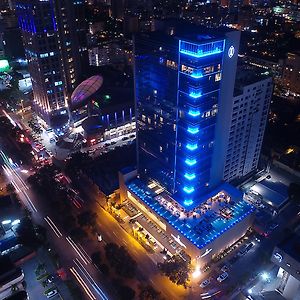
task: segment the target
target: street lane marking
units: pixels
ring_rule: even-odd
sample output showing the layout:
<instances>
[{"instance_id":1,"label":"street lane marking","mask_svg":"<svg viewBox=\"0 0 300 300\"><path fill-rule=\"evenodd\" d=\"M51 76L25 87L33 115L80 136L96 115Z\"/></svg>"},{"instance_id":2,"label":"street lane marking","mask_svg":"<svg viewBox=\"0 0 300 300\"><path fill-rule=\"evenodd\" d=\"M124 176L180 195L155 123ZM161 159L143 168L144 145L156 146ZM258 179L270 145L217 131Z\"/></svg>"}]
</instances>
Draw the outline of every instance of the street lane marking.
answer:
<instances>
[{"instance_id":1,"label":"street lane marking","mask_svg":"<svg viewBox=\"0 0 300 300\"><path fill-rule=\"evenodd\" d=\"M85 255L85 258L91 263L92 263L92 259L91 258L82 246L78 243L79 248L80 248Z\"/></svg>"},{"instance_id":2,"label":"street lane marking","mask_svg":"<svg viewBox=\"0 0 300 300\"><path fill-rule=\"evenodd\" d=\"M87 285L78 273L74 267L71 267L70 270L71 272L82 287L90 299L95 300L96 300L96 298Z\"/></svg>"},{"instance_id":3,"label":"street lane marking","mask_svg":"<svg viewBox=\"0 0 300 300\"><path fill-rule=\"evenodd\" d=\"M85 255L72 239L68 236L67 238L66 236L66 239L69 243L71 246L82 260L85 264L86 265L88 265L90 263L89 259L86 258Z\"/></svg>"},{"instance_id":4,"label":"street lane marking","mask_svg":"<svg viewBox=\"0 0 300 300\"><path fill-rule=\"evenodd\" d=\"M54 223L50 218L51 217L46 216L45 218L44 216L44 219L56 235L56 236L60 238L61 236L62 238L62 233L60 231Z\"/></svg>"},{"instance_id":5,"label":"street lane marking","mask_svg":"<svg viewBox=\"0 0 300 300\"><path fill-rule=\"evenodd\" d=\"M33 210L35 212L37 212L37 210L35 206L32 201L28 195L26 191L22 191L26 198L30 206Z\"/></svg>"},{"instance_id":6,"label":"street lane marking","mask_svg":"<svg viewBox=\"0 0 300 300\"><path fill-rule=\"evenodd\" d=\"M97 294L101 296L101 299L105 300L109 300L107 296L106 296L102 290L95 281L90 274L77 258L74 260L73 261L80 270L85 277L91 285L95 290L97 293Z\"/></svg>"}]
</instances>

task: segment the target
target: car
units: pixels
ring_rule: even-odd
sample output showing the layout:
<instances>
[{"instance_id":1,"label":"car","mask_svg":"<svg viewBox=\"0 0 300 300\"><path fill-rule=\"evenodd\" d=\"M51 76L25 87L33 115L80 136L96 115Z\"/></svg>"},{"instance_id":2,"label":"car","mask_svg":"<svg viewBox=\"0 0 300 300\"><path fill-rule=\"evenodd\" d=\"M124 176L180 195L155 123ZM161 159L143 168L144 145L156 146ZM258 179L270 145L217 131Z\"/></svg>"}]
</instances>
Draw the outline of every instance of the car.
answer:
<instances>
[{"instance_id":1,"label":"car","mask_svg":"<svg viewBox=\"0 0 300 300\"><path fill-rule=\"evenodd\" d=\"M217 279L218 282L222 282L227 279L229 275L228 274L227 272L224 272L218 276Z\"/></svg>"},{"instance_id":2,"label":"car","mask_svg":"<svg viewBox=\"0 0 300 300\"><path fill-rule=\"evenodd\" d=\"M54 289L52 290L46 294L47 298L51 298L58 294L58 293L57 289Z\"/></svg>"},{"instance_id":3,"label":"car","mask_svg":"<svg viewBox=\"0 0 300 300\"><path fill-rule=\"evenodd\" d=\"M210 283L210 279L208 279L204 280L202 283L201 281L200 287L203 288L207 287Z\"/></svg>"}]
</instances>

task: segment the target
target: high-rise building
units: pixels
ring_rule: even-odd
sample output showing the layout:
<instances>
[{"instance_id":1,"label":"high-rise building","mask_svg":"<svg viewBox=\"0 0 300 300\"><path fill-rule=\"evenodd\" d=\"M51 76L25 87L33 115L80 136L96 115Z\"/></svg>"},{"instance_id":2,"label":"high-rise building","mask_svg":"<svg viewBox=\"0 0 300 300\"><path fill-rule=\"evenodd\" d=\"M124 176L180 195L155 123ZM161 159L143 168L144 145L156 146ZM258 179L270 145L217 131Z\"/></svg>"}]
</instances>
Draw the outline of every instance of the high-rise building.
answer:
<instances>
[{"instance_id":1,"label":"high-rise building","mask_svg":"<svg viewBox=\"0 0 300 300\"><path fill-rule=\"evenodd\" d=\"M118 19L123 19L125 12L125 0L111 0L111 9L110 14L113 18Z\"/></svg>"},{"instance_id":2,"label":"high-rise building","mask_svg":"<svg viewBox=\"0 0 300 300\"><path fill-rule=\"evenodd\" d=\"M204 195L222 181L222 170L214 166L220 159L213 159L217 113L221 102L232 101L239 43L239 31L229 31L222 34L214 34L198 31L186 28L180 33L172 26L173 35L163 35L158 32L137 35L135 39L135 77L138 136L138 171L141 177L151 178L160 182L170 193L175 194L187 204L193 203L195 197ZM224 146L219 145L218 155L224 155Z\"/></svg>"},{"instance_id":3,"label":"high-rise building","mask_svg":"<svg viewBox=\"0 0 300 300\"><path fill-rule=\"evenodd\" d=\"M290 93L296 95L300 96L300 83L299 85L300 77L300 55L299 51L294 53L288 53L286 58L284 62L282 77L282 82L281 82L286 90Z\"/></svg>"},{"instance_id":4,"label":"high-rise building","mask_svg":"<svg viewBox=\"0 0 300 300\"><path fill-rule=\"evenodd\" d=\"M36 0L19 0L16 5L16 11L18 18L19 26L22 32L25 51L29 64L29 69L32 80L34 99L34 105L39 116L49 125L55 127L61 127L68 119L68 100L71 93L77 85L81 72L81 58L86 51L85 38L84 5L84 0L69 1L59 0L40 1Z\"/></svg>"},{"instance_id":5,"label":"high-rise building","mask_svg":"<svg viewBox=\"0 0 300 300\"><path fill-rule=\"evenodd\" d=\"M136 171L128 169L120 171L120 198L124 206L128 204L136 208L137 214L134 218L133 231L138 234L146 233L150 245L154 244L170 255L178 255L185 259L190 259L196 266L201 267L208 263L211 259L244 235L251 224L254 208L243 200L243 194L231 185L223 182L224 163L230 131L232 106L240 35L238 31L227 29L214 30L170 21L160 25L161 32L142 33L137 34L134 40L137 137L138 167Z\"/></svg>"},{"instance_id":6,"label":"high-rise building","mask_svg":"<svg viewBox=\"0 0 300 300\"><path fill-rule=\"evenodd\" d=\"M226 156L224 163L224 180L228 182L237 179L242 178L249 174L253 173L257 170L268 114L270 103L271 102L273 86L271 77L265 74L265 70L256 68L255 70L250 70L242 67L238 69L236 81L234 97L232 102L227 104L231 106L231 124L228 138Z\"/></svg>"}]
</instances>

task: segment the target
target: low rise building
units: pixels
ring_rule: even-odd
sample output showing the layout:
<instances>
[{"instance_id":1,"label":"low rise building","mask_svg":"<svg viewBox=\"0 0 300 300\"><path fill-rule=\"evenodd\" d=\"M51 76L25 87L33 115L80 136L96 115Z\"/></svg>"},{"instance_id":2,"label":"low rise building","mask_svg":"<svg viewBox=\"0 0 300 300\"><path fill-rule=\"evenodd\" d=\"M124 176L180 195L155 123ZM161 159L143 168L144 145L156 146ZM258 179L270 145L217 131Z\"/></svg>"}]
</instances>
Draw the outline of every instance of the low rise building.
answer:
<instances>
[{"instance_id":1,"label":"low rise building","mask_svg":"<svg viewBox=\"0 0 300 300\"><path fill-rule=\"evenodd\" d=\"M277 285L276 290L287 300L295 300L300 299L300 236L297 234L293 234L287 238L275 247L272 256L271 260L279 267L277 275Z\"/></svg>"}]
</instances>

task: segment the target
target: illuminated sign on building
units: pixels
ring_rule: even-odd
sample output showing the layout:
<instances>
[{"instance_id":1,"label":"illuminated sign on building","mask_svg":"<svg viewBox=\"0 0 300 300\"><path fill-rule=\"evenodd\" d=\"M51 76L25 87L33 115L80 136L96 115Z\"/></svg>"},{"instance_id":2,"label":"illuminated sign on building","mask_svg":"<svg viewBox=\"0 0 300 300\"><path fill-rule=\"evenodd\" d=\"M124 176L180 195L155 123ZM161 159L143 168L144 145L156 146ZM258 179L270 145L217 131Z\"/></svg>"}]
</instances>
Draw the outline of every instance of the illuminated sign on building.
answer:
<instances>
[{"instance_id":1,"label":"illuminated sign on building","mask_svg":"<svg viewBox=\"0 0 300 300\"><path fill-rule=\"evenodd\" d=\"M9 70L10 68L8 61L8 60L3 59L1 60L0 61L0 72L4 72Z\"/></svg>"},{"instance_id":2,"label":"illuminated sign on building","mask_svg":"<svg viewBox=\"0 0 300 300\"><path fill-rule=\"evenodd\" d=\"M275 254L273 255L276 260L280 263L283 259L282 255L280 253L276 252L277 253L273 253Z\"/></svg>"},{"instance_id":3,"label":"illuminated sign on building","mask_svg":"<svg viewBox=\"0 0 300 300\"><path fill-rule=\"evenodd\" d=\"M228 50L228 54L229 58L232 58L235 52L235 50L234 46L230 46L230 48Z\"/></svg>"}]
</instances>

